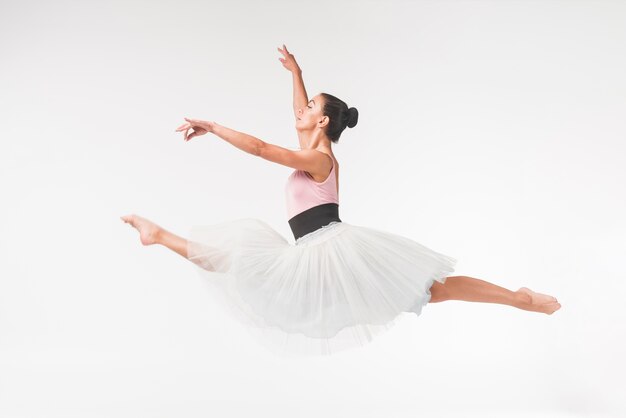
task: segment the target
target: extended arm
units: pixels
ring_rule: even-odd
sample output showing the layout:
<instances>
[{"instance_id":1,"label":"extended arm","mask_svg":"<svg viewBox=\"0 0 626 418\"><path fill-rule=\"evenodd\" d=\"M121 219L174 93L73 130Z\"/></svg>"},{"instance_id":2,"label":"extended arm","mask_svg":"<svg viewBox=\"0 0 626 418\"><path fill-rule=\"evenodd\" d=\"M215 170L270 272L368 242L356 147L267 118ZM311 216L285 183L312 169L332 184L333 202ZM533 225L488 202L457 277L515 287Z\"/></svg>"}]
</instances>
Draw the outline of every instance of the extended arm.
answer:
<instances>
[{"instance_id":1,"label":"extended arm","mask_svg":"<svg viewBox=\"0 0 626 418\"><path fill-rule=\"evenodd\" d=\"M246 152L264 159L273 162L289 167L313 173L328 172L327 167L332 166L331 156L317 150L309 149L295 151L266 142L256 137L220 125L211 121L211 132L238 148Z\"/></svg>"},{"instance_id":2,"label":"extended arm","mask_svg":"<svg viewBox=\"0 0 626 418\"><path fill-rule=\"evenodd\" d=\"M263 146L264 142L258 138L248 134L231 129L213 122L213 128L212 133L223 139L239 149L256 156L259 156L261 147Z\"/></svg>"}]
</instances>

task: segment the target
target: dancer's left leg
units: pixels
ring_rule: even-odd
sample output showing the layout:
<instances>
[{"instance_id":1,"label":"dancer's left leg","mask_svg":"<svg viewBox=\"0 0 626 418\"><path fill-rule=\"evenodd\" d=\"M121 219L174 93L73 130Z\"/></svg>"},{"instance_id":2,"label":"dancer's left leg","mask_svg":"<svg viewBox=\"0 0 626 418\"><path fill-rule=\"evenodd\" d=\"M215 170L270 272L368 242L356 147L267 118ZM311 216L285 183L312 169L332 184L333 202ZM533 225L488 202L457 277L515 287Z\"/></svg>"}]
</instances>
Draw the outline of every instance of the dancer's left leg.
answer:
<instances>
[{"instance_id":1,"label":"dancer's left leg","mask_svg":"<svg viewBox=\"0 0 626 418\"><path fill-rule=\"evenodd\" d=\"M128 223L139 231L142 244L147 245L160 244L172 250L183 257L187 259L187 247L188 241L184 238L174 234L149 220L133 214L120 217L124 222Z\"/></svg>"},{"instance_id":2,"label":"dancer's left leg","mask_svg":"<svg viewBox=\"0 0 626 418\"><path fill-rule=\"evenodd\" d=\"M183 257L187 259L187 245L188 241L184 238L174 234L162 228L157 237L157 243L162 245L168 248L177 253Z\"/></svg>"}]
</instances>

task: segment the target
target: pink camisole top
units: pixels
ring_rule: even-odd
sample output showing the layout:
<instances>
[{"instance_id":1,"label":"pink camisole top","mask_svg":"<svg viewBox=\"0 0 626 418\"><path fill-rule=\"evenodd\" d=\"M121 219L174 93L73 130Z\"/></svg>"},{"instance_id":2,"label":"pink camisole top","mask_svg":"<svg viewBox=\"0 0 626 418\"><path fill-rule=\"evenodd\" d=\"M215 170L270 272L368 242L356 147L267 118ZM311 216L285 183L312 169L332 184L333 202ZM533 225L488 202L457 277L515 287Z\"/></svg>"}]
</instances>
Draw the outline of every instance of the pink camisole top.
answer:
<instances>
[{"instance_id":1,"label":"pink camisole top","mask_svg":"<svg viewBox=\"0 0 626 418\"><path fill-rule=\"evenodd\" d=\"M287 213L288 219L292 218L296 215L306 210L318 205L328 203L334 203L338 204L338 193L336 180L334 159L329 155L332 161L332 167L330 173L324 181L320 183L315 181L305 170L295 170L288 178L285 186Z\"/></svg>"}]
</instances>

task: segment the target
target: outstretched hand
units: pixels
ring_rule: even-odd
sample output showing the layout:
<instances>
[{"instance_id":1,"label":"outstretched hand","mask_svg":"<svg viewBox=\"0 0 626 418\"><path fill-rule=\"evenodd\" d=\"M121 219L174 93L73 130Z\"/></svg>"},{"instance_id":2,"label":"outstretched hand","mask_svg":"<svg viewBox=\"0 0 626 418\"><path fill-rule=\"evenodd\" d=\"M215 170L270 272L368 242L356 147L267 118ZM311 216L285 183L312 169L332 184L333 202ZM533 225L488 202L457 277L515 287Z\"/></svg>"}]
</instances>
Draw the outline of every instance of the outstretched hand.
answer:
<instances>
[{"instance_id":1,"label":"outstretched hand","mask_svg":"<svg viewBox=\"0 0 626 418\"><path fill-rule=\"evenodd\" d=\"M213 133L216 124L215 122L184 118L187 122L179 126L175 131L178 132L184 131L184 140L187 141L196 136L204 135L208 132ZM189 133L189 129L193 129L193 132Z\"/></svg>"},{"instance_id":2,"label":"outstretched hand","mask_svg":"<svg viewBox=\"0 0 626 418\"><path fill-rule=\"evenodd\" d=\"M297 71L300 71L300 69L293 55L294 54L289 53L289 52L284 44L283 45L283 49L279 48L276 49L283 54L284 58L279 58L284 67L293 73Z\"/></svg>"}]
</instances>

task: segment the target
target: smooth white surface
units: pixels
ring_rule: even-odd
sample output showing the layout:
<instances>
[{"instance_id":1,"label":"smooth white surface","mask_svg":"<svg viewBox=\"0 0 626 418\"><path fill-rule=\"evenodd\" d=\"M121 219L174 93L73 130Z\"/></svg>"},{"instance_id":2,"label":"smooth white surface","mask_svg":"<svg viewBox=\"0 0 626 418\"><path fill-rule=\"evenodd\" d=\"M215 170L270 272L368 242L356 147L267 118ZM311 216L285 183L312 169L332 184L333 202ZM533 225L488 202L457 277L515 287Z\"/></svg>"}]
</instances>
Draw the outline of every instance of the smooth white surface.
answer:
<instances>
[{"instance_id":1,"label":"smooth white surface","mask_svg":"<svg viewBox=\"0 0 626 418\"><path fill-rule=\"evenodd\" d=\"M0 415L8 417L169 417L174 416L363 417L525 417L624 416L625 330L625 211L626 4L620 1L254 2L119 1L115 2L4 2L0 2L0 256ZM336 95L360 111L358 126L345 131L334 151L340 163L340 214L344 220L403 234L458 259L457 273L482 278L513 290L523 286L557 296L563 308L551 317L505 306L454 301L427 305L419 318L408 318L367 348L317 360L280 361L268 355L216 307L209 304L208 290L188 261L162 247L141 247L137 232L118 218L136 212L181 235L190 226L249 216L261 218L291 237L284 214L283 184L291 170L244 153L213 135L186 142L174 130L186 117L205 118L285 147L296 148L291 76L278 60L283 42L297 58L310 96L322 91Z\"/></svg>"}]
</instances>

